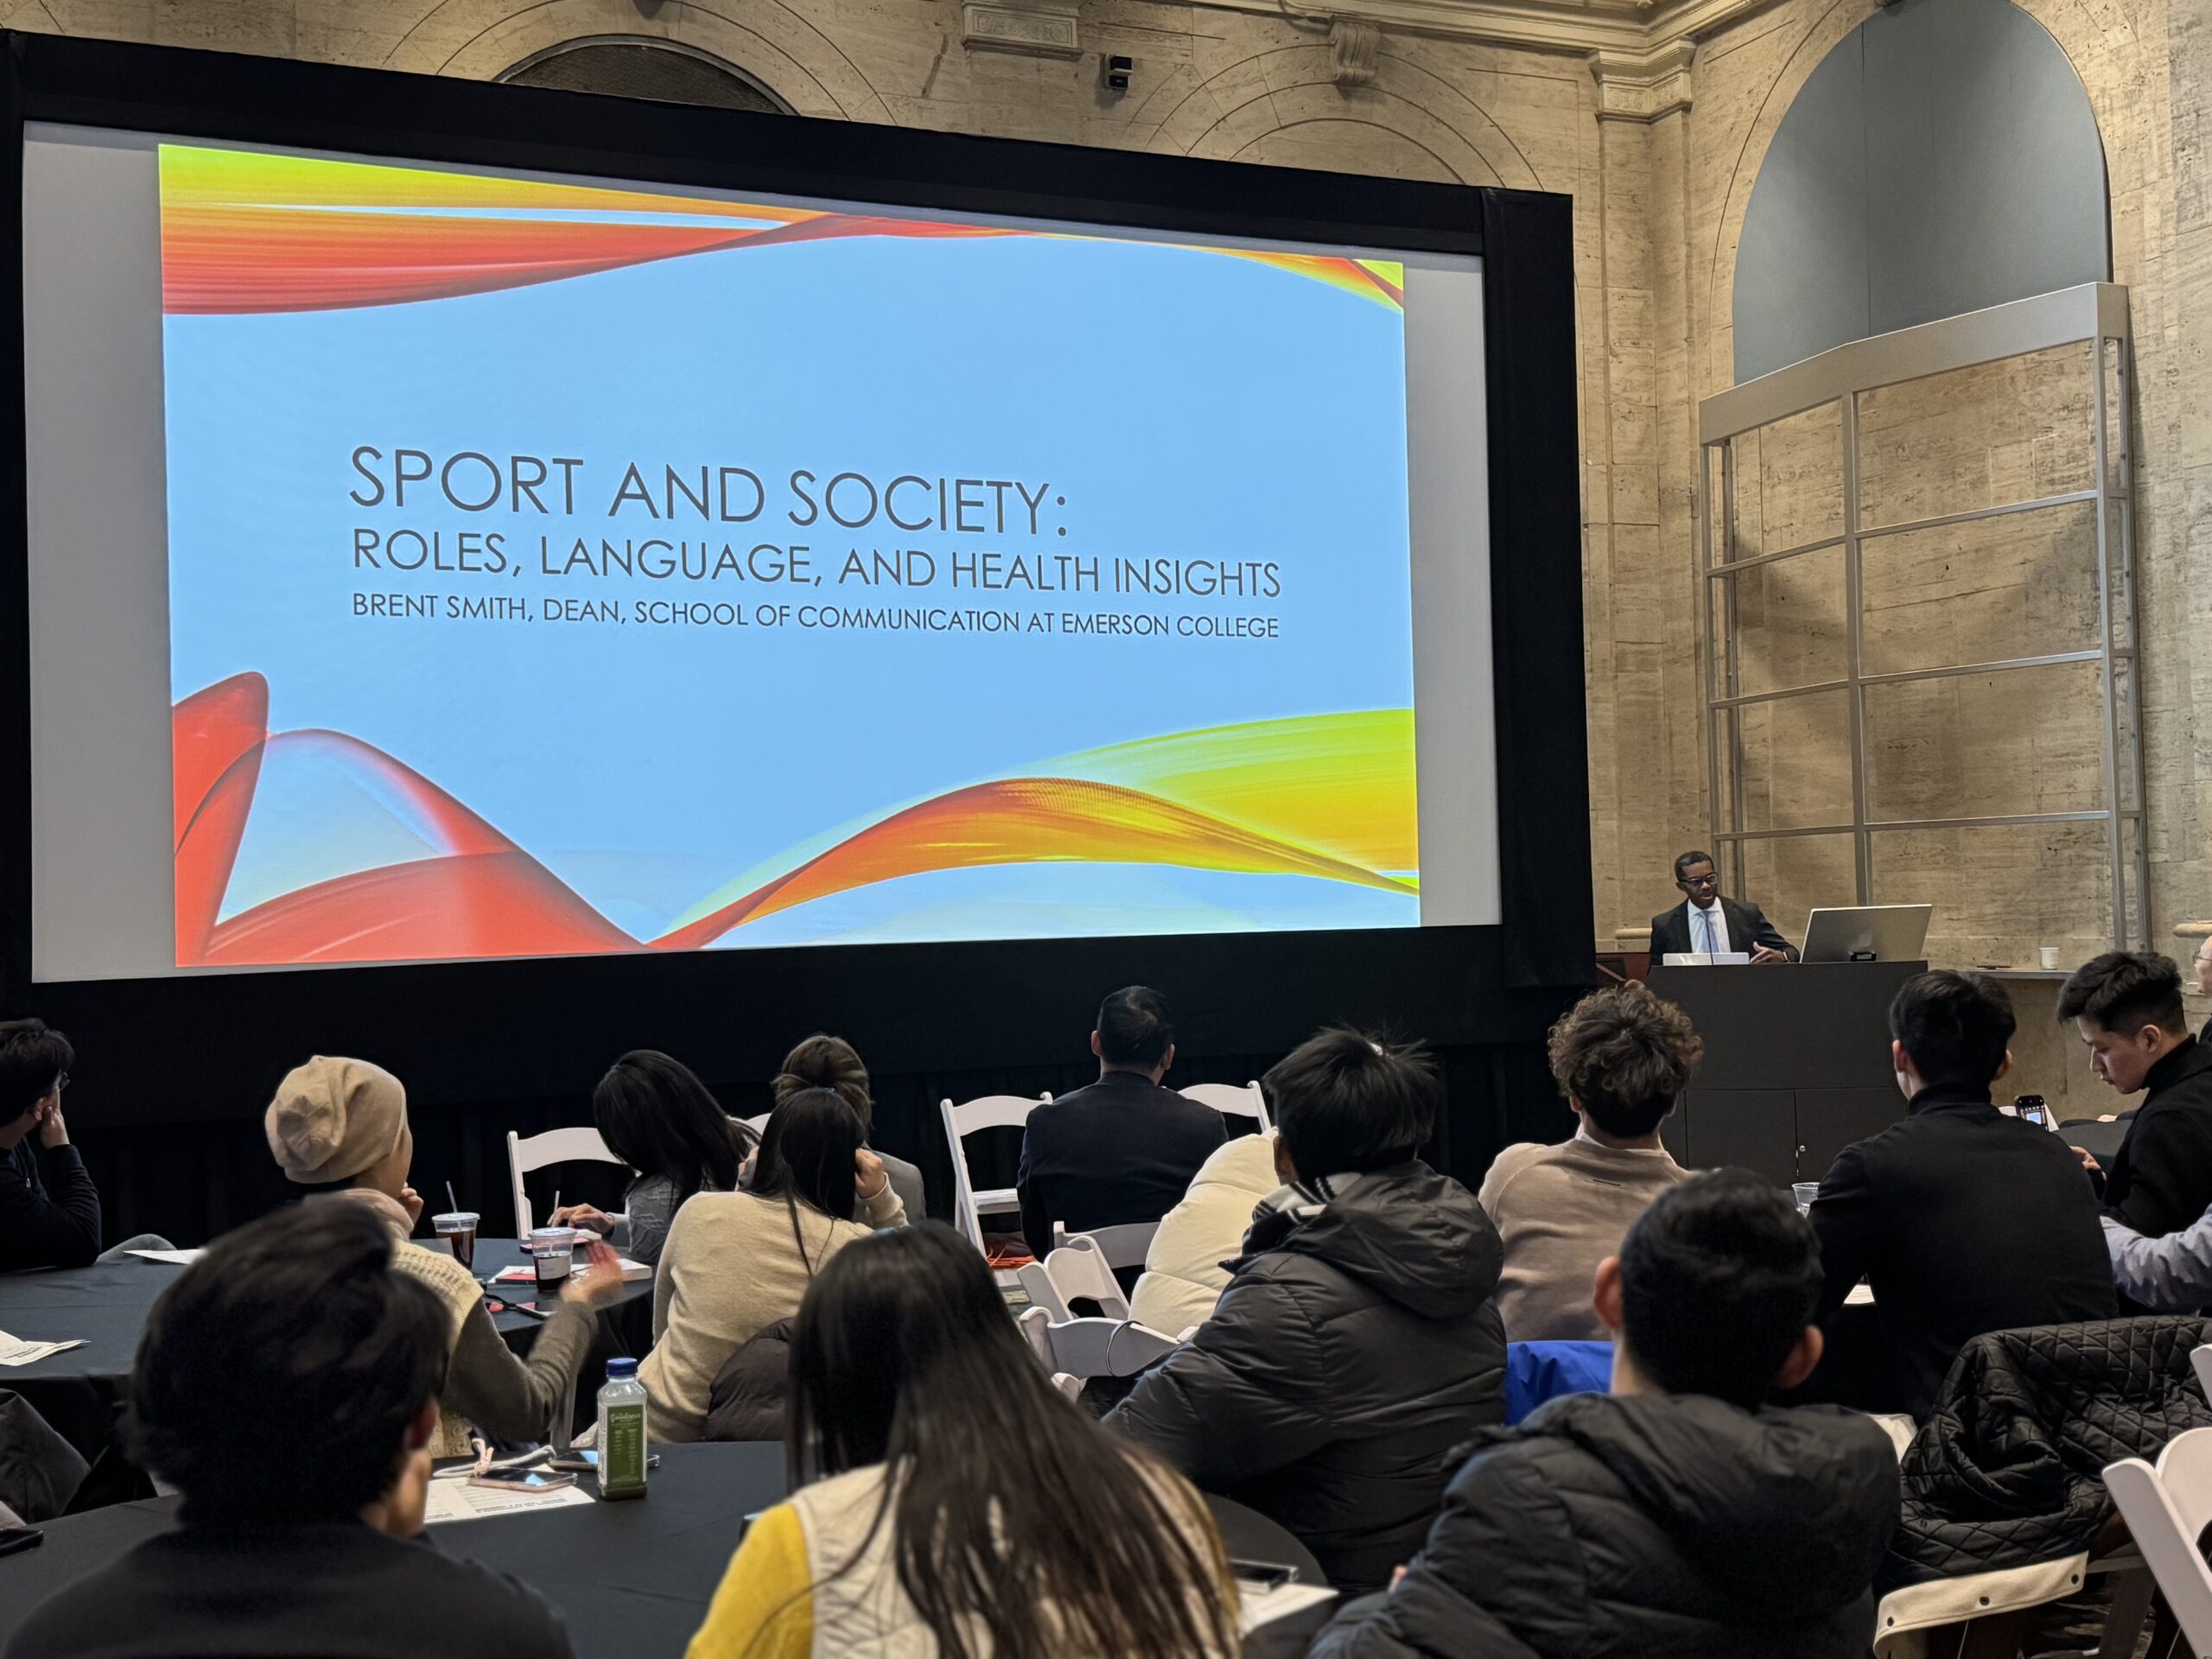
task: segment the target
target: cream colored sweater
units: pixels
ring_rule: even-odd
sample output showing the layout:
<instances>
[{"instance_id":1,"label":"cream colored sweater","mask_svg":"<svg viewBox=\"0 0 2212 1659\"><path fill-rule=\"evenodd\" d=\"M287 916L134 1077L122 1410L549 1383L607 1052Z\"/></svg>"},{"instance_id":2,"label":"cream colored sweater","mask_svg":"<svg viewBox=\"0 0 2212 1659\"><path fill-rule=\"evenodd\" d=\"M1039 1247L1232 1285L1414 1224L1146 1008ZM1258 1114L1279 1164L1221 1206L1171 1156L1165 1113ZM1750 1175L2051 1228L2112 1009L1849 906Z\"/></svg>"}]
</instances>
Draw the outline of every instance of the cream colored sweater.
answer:
<instances>
[{"instance_id":1,"label":"cream colored sweater","mask_svg":"<svg viewBox=\"0 0 2212 1659\"><path fill-rule=\"evenodd\" d=\"M648 1433L654 1441L693 1441L702 1435L715 1378L734 1352L763 1327L795 1314L814 1272L836 1250L874 1229L905 1225L906 1212L889 1184L866 1205L868 1224L835 1219L800 1201L794 1209L784 1199L746 1192L698 1192L678 1209L662 1253L655 1283L652 1349L639 1370L649 1395Z\"/></svg>"},{"instance_id":2,"label":"cream colored sweater","mask_svg":"<svg viewBox=\"0 0 2212 1659\"><path fill-rule=\"evenodd\" d=\"M1664 1149L1614 1149L1580 1136L1561 1144L1519 1143L1501 1151L1481 1186L1478 1199L1497 1228L1503 1243L1503 1264L1495 1300L1510 1341L1609 1339L1592 1303L1596 1266L1618 1251L1628 1227L1654 1198L1689 1176Z\"/></svg>"}]
</instances>

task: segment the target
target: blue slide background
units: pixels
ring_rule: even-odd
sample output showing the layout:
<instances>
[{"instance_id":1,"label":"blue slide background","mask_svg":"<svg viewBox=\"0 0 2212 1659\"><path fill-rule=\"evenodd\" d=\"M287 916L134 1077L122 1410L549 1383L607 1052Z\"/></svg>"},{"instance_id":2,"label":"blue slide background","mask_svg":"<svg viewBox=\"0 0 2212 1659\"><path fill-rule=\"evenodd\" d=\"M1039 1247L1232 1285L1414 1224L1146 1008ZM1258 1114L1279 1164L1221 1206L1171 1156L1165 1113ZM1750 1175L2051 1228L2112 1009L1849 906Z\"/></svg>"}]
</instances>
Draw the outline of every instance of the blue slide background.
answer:
<instances>
[{"instance_id":1,"label":"blue slide background","mask_svg":"<svg viewBox=\"0 0 2212 1659\"><path fill-rule=\"evenodd\" d=\"M1259 263L1139 241L1017 237L966 240L868 238L704 254L492 294L369 308L166 319L173 690L178 697L249 669L269 679L271 728L333 728L391 753L467 803L625 928L649 936L709 891L799 843L962 784L1025 771L1083 747L1229 722L1413 704L1402 316L1395 310ZM1046 864L919 876L810 905L740 930L728 943L1414 924L1416 899L1315 879ZM639 599L1274 613L1281 637L1264 642L357 620L355 590ZM1285 592L1271 601L837 588L836 566L849 545L1027 553L1279 561ZM791 528L779 482L795 468L1049 480L1043 536ZM265 777L225 914L296 885L421 853L334 772L307 763ZM359 445L584 457L574 518L454 511L426 486L404 512L355 505L350 454ZM658 535L810 544L820 588L538 575L536 539ZM751 526L604 516L625 461L658 486L661 463L745 465L770 483L770 510ZM521 578L356 572L355 526L505 532Z\"/></svg>"}]
</instances>

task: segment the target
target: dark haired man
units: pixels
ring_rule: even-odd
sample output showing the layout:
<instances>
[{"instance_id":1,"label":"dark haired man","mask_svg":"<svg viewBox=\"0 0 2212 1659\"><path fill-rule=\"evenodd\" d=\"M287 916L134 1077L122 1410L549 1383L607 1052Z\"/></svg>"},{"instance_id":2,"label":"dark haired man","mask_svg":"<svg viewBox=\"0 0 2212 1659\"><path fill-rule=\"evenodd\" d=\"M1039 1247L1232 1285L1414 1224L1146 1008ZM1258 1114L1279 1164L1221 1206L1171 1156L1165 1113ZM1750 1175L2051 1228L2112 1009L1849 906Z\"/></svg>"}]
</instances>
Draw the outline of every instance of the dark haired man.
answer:
<instances>
[{"instance_id":1,"label":"dark haired man","mask_svg":"<svg viewBox=\"0 0 2212 1659\"><path fill-rule=\"evenodd\" d=\"M87 1266L101 1253L102 1212L99 1194L70 1139L61 1101L75 1055L67 1038L34 1018L0 1022L0 1270Z\"/></svg>"},{"instance_id":2,"label":"dark haired man","mask_svg":"<svg viewBox=\"0 0 2212 1659\"><path fill-rule=\"evenodd\" d=\"M1202 1490L1229 1495L1273 1517L1301 1540L1339 1588L1379 1586L1419 1543L1442 1497L1447 1451L1503 1415L1503 1332L1493 1299L1502 1253L1497 1231L1471 1192L1419 1160L1441 1106L1440 1080L1424 1053L1361 1032L1332 1029L1302 1044L1262 1079L1278 1125L1277 1168L1287 1185L1262 1202L1214 1313L1181 1348L1143 1376L1105 1422L1158 1453Z\"/></svg>"},{"instance_id":3,"label":"dark haired man","mask_svg":"<svg viewBox=\"0 0 2212 1659\"><path fill-rule=\"evenodd\" d=\"M1509 1341L1604 1340L1606 1333L1590 1298L1598 1262L1618 1253L1626 1230L1649 1201L1688 1176L1661 1144L1660 1126L1674 1109L1703 1050L1688 1015L1634 982L1599 990L1581 1001L1551 1032L1548 1054L1554 1081L1580 1122L1574 1138L1557 1145L1523 1143L1508 1147L1495 1160L1478 1196L1503 1241L1503 1264L1497 1300Z\"/></svg>"},{"instance_id":4,"label":"dark haired man","mask_svg":"<svg viewBox=\"0 0 2212 1659\"><path fill-rule=\"evenodd\" d=\"M1652 918L1650 952L1655 963L1668 954L1747 952L1754 964L1797 961L1799 951L1772 925L1758 905L1721 896L1716 865L1709 853L1693 851L1682 853L1674 863L1675 886L1686 895L1682 904Z\"/></svg>"},{"instance_id":5,"label":"dark haired man","mask_svg":"<svg viewBox=\"0 0 2212 1659\"><path fill-rule=\"evenodd\" d=\"M1031 1251L1040 1259L1053 1248L1056 1221L1070 1234L1113 1225L1157 1222L1183 1197L1201 1164L1227 1136L1222 1115L1161 1085L1175 1056L1173 1025L1166 997L1147 987L1128 987L1108 995L1099 1008L1090 1046L1099 1064L1098 1080L1032 1111L1026 1128L1017 1183L1023 1231ZM1127 1270L1128 1289L1138 1270Z\"/></svg>"},{"instance_id":6,"label":"dark haired man","mask_svg":"<svg viewBox=\"0 0 2212 1659\"><path fill-rule=\"evenodd\" d=\"M1594 1304L1617 1338L1611 1395L1577 1394L1549 1402L1516 1428L1487 1434L1450 1483L1443 1509L1403 1578L1386 1595L1349 1605L1310 1649L1313 1659L1552 1659L1602 1652L1656 1659L1859 1659L1874 1636L1872 1579L1899 1516L1897 1465L1890 1438L1869 1418L1827 1407L1760 1409L1770 1389L1799 1383L1817 1363L1822 1338L1811 1321L1822 1277L1815 1239L1784 1194L1743 1172L1702 1173L1657 1197L1596 1274Z\"/></svg>"},{"instance_id":7,"label":"dark haired man","mask_svg":"<svg viewBox=\"0 0 2212 1659\"><path fill-rule=\"evenodd\" d=\"M2073 1020L2092 1054L2092 1071L2120 1095L2146 1091L2105 1180L2103 1197L2107 1211L2133 1231L2155 1236L2185 1229L2212 1205L2212 1050L2190 1033L2185 1021L2180 971L2169 958L2153 952L2113 952L2096 957L2075 971L2060 989L2058 1017Z\"/></svg>"},{"instance_id":8,"label":"dark haired man","mask_svg":"<svg viewBox=\"0 0 2212 1659\"><path fill-rule=\"evenodd\" d=\"M374 1216L352 1204L289 1205L216 1241L157 1302L141 1342L131 1380L128 1430L136 1459L181 1491L181 1529L150 1539L53 1596L25 1619L6 1647L7 1659L123 1659L157 1653L169 1659L258 1654L315 1655L320 1659L567 1659L572 1650L557 1616L522 1585L420 1542L449 1318L431 1289L391 1267L392 1241Z\"/></svg>"},{"instance_id":9,"label":"dark haired man","mask_svg":"<svg viewBox=\"0 0 2212 1659\"><path fill-rule=\"evenodd\" d=\"M1956 1353L1969 1338L1996 1330L2114 1318L2118 1307L2094 1192L2075 1156L2056 1135L1995 1109L1991 1087L2009 1070L2016 1015L1998 983L1979 974L1938 971L1918 976L1902 987L1891 1008L1893 1071L1910 1103L1906 1119L1839 1154L1810 1211L1826 1271L1821 1318L1834 1314L1862 1276L1870 1282L1898 1395L1895 1399L1853 1398L1844 1403L1925 1415Z\"/></svg>"}]
</instances>

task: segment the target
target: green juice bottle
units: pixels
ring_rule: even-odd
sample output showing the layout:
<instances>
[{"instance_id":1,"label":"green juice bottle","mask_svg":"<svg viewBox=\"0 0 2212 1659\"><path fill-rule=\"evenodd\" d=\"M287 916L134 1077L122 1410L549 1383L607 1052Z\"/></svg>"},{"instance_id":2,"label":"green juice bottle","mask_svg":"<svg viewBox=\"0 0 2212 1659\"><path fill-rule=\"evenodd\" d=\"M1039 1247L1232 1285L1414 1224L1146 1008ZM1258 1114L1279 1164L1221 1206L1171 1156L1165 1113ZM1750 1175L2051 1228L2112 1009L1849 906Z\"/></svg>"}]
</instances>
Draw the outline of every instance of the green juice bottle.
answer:
<instances>
[{"instance_id":1,"label":"green juice bottle","mask_svg":"<svg viewBox=\"0 0 2212 1659\"><path fill-rule=\"evenodd\" d=\"M607 1362L606 1380L597 1395L598 1424L596 1466L600 1497L607 1501L645 1497L647 1479L647 1389L637 1377L638 1360L619 1357Z\"/></svg>"}]
</instances>

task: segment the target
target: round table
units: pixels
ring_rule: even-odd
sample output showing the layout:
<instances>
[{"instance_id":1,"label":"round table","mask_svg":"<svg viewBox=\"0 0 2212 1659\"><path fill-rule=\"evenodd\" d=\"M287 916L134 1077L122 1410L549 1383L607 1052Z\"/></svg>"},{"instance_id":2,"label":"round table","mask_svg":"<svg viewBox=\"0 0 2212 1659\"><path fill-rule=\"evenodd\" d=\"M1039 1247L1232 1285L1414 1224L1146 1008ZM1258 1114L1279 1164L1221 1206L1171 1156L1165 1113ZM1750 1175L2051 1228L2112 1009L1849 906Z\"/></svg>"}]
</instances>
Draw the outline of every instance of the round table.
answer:
<instances>
[{"instance_id":1,"label":"round table","mask_svg":"<svg viewBox=\"0 0 2212 1659\"><path fill-rule=\"evenodd\" d=\"M0 1330L17 1338L46 1341L80 1340L83 1344L26 1366L0 1368L0 1387L18 1392L90 1462L107 1447L144 1325L155 1301L184 1269L130 1256L122 1261L71 1269L51 1269L0 1274ZM629 1282L621 1300L602 1313L603 1332L594 1351L642 1355L650 1343L652 1280ZM477 1244L473 1268L480 1279L525 1259L518 1242L483 1238ZM512 1349L526 1353L541 1322L525 1314L502 1312L493 1320ZM519 1300L535 1300L535 1291L523 1287L514 1293ZM507 1300L505 1287L493 1294Z\"/></svg>"},{"instance_id":2,"label":"round table","mask_svg":"<svg viewBox=\"0 0 2212 1659\"><path fill-rule=\"evenodd\" d=\"M785 1492L783 1447L776 1443L664 1445L645 1501L583 1505L447 1523L435 1531L442 1549L508 1573L531 1586L563 1615L576 1652L679 1656L700 1623L741 1537L744 1516L780 1502ZM152 1499L46 1523L43 1546L0 1559L0 1647L40 1599L174 1524L175 1499ZM1322 1582L1312 1555L1277 1523L1228 1500L1207 1498L1231 1558L1292 1564L1308 1582ZM1247 1645L1252 1653L1272 1627L1263 1627Z\"/></svg>"}]
</instances>

